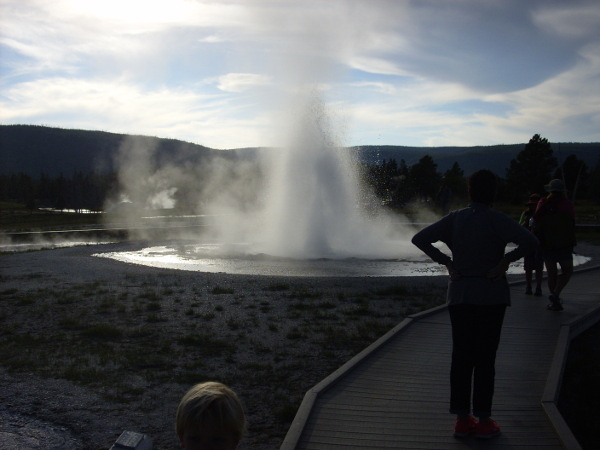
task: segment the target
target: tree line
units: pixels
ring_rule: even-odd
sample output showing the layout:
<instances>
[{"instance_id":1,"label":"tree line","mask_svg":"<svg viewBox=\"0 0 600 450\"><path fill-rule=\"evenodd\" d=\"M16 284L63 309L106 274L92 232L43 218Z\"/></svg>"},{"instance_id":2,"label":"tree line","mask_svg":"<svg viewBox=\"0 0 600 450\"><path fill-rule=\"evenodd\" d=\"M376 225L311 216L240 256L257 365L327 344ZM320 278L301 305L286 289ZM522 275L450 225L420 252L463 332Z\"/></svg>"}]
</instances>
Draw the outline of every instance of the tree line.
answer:
<instances>
[{"instance_id":1,"label":"tree line","mask_svg":"<svg viewBox=\"0 0 600 450\"><path fill-rule=\"evenodd\" d=\"M98 174L93 172L87 175L77 171L70 179L62 175L55 177L49 177L43 173L36 179L22 172L17 174L5 175L0 175L0 200L24 204L27 209L48 208L59 210L72 210L78 212L86 210L93 211L102 211L106 200L115 190L117 186L117 174Z\"/></svg>"},{"instance_id":2,"label":"tree line","mask_svg":"<svg viewBox=\"0 0 600 450\"><path fill-rule=\"evenodd\" d=\"M416 163L410 166L403 160L388 159L376 164L359 163L359 176L362 183L371 189L379 203L399 210L413 203L426 204L444 211L465 203L467 176L456 161L445 173L440 173L434 159L429 155L425 155ZM544 186L553 178L563 179L572 200L586 199L600 201L600 162L592 169L574 155L569 156L559 165L550 143L536 133L511 162L504 177L500 177L498 201L522 204L531 193L544 194ZM117 173L88 173L76 172L70 177L50 177L42 173L37 179L23 173L0 175L0 200L21 203L30 209L45 207L60 210L81 210L101 211L109 198L114 198L119 189ZM175 206L182 210L191 207L183 200L185 196L179 196L182 200ZM183 191L186 187L174 186Z\"/></svg>"},{"instance_id":3,"label":"tree line","mask_svg":"<svg viewBox=\"0 0 600 450\"><path fill-rule=\"evenodd\" d=\"M425 155L415 165L409 166L402 159L399 164L395 159L385 160L380 164L361 167L362 177L383 203L400 209L412 203L426 203L443 210L465 203L467 195L467 177L457 162L443 174L437 170L437 165L431 156ZM545 194L544 186L552 179L557 178L564 181L570 198L574 201L582 199L600 201L600 159L593 169L588 168L585 162L573 155L568 156L560 166L547 139L535 134L511 162L506 171L506 176L499 179L498 201L516 204L523 203L532 193Z\"/></svg>"}]
</instances>

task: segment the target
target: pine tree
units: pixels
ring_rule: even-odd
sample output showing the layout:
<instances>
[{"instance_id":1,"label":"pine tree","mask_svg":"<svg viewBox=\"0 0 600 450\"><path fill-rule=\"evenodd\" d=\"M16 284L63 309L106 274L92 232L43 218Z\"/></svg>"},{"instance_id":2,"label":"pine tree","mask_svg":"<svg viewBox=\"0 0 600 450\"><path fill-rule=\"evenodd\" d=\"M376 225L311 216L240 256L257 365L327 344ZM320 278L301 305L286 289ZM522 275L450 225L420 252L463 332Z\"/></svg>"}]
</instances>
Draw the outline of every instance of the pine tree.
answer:
<instances>
[{"instance_id":1,"label":"pine tree","mask_svg":"<svg viewBox=\"0 0 600 450\"><path fill-rule=\"evenodd\" d=\"M554 170L557 166L557 161L553 154L552 147L546 138L542 138L539 134L535 134L530 140L523 150L518 154L516 158L510 161L510 165L507 171L507 181L509 189L509 193L512 201L518 202L532 193L544 193L544 187L550 180Z\"/></svg>"}]
</instances>

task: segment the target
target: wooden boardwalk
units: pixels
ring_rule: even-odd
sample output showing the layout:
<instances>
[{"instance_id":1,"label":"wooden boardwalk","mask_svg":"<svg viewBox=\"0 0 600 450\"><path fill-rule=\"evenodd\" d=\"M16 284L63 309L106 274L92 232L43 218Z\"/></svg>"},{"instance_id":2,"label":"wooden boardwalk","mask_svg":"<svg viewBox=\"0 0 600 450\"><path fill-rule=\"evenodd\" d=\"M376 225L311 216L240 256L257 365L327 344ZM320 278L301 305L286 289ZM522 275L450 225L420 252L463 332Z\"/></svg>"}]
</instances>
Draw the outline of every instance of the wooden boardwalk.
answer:
<instances>
[{"instance_id":1,"label":"wooden boardwalk","mask_svg":"<svg viewBox=\"0 0 600 450\"><path fill-rule=\"evenodd\" d=\"M387 334L308 392L282 445L281 449L470 449L578 449L578 444L555 407L569 340L600 320L600 269L577 272L563 293L565 310L558 312L546 311L547 297L525 296L523 284L512 285L512 307L508 308L497 358L496 390L492 417L502 426L502 435L487 442L472 438L458 440L452 436L454 417L448 412L451 333L447 309L442 307L408 318Z\"/></svg>"}]
</instances>

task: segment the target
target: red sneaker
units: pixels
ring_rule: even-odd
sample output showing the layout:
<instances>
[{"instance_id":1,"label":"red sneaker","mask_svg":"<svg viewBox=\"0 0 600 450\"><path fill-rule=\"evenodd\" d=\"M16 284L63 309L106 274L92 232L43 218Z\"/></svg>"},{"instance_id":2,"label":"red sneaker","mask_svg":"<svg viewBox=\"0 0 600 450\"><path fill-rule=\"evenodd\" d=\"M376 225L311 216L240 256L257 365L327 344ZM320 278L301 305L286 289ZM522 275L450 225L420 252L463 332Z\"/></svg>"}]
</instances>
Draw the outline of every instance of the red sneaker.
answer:
<instances>
[{"instance_id":1,"label":"red sneaker","mask_svg":"<svg viewBox=\"0 0 600 450\"><path fill-rule=\"evenodd\" d=\"M475 431L475 437L479 438L486 439L492 438L501 434L500 428L496 422L491 419L486 420L488 421L481 422L481 421L476 424Z\"/></svg>"},{"instance_id":2,"label":"red sneaker","mask_svg":"<svg viewBox=\"0 0 600 450\"><path fill-rule=\"evenodd\" d=\"M474 433L477 425L477 421L470 415L467 421L457 419L455 423L454 432L454 436L462 438L463 437L467 437L469 434Z\"/></svg>"}]
</instances>

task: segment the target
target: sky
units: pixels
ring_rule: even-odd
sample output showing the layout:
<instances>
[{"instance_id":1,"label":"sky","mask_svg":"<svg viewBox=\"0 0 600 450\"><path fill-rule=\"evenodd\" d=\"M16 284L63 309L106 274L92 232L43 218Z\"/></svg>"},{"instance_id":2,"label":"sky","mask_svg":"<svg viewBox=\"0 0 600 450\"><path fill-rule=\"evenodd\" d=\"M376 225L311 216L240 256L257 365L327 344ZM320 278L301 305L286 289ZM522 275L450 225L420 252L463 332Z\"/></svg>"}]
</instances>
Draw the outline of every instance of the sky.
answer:
<instances>
[{"instance_id":1,"label":"sky","mask_svg":"<svg viewBox=\"0 0 600 450\"><path fill-rule=\"evenodd\" d=\"M465 146L525 143L536 133L553 142L600 142L600 1L594 0L247 0L229 1L155 0L0 0L0 124L31 124L173 138L220 149L279 145L282 116L294 120L294 97L317 93L335 129L336 139L341 145Z\"/></svg>"}]
</instances>

